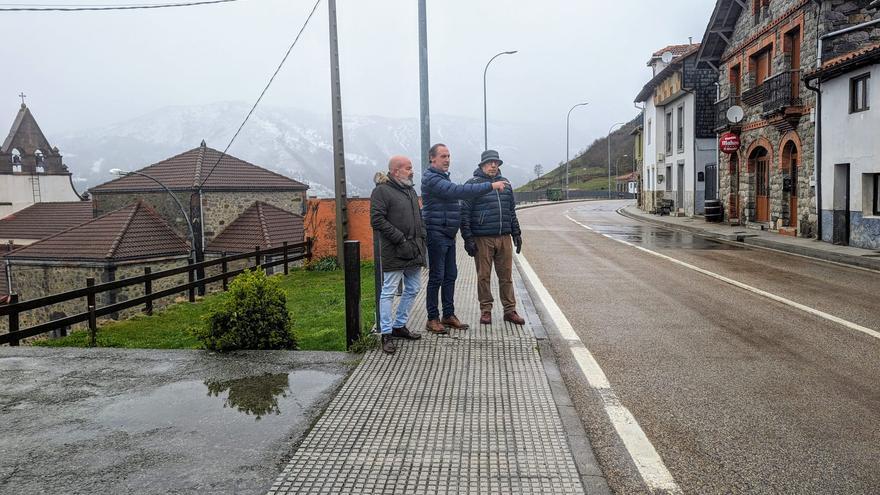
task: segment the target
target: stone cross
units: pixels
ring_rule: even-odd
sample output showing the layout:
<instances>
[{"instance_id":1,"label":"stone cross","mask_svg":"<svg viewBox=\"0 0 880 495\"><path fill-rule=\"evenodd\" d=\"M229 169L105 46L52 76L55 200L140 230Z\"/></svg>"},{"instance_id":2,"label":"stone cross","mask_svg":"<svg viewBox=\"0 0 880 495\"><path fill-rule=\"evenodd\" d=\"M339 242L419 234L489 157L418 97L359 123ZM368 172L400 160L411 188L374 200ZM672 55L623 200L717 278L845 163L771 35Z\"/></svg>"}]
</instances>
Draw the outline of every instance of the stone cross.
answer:
<instances>
[{"instance_id":1,"label":"stone cross","mask_svg":"<svg viewBox=\"0 0 880 495\"><path fill-rule=\"evenodd\" d=\"M25 103L25 101L24 101L27 95L26 96L23 92L18 95L22 100L22 105L26 104Z\"/></svg>"}]
</instances>

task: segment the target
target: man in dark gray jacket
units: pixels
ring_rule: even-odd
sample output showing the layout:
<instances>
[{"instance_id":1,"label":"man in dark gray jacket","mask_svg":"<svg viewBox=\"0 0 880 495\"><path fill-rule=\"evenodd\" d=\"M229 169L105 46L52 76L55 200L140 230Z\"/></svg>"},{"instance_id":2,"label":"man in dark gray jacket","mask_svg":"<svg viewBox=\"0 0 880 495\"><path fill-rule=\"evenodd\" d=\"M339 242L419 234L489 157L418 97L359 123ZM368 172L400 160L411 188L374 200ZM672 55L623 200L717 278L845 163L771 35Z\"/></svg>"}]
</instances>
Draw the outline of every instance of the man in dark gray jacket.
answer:
<instances>
[{"instance_id":1,"label":"man in dark gray jacket","mask_svg":"<svg viewBox=\"0 0 880 495\"><path fill-rule=\"evenodd\" d=\"M416 340L421 336L410 332L406 326L412 304L420 288L422 270L427 261L426 231L420 210L418 196L413 187L413 169L411 161L403 156L394 156L390 159L388 173L377 173L375 177L376 186L371 195L371 224L375 235L380 236L381 260L384 277L380 300L380 327L383 352L393 353L397 350L392 337ZM392 305L394 296L402 278L404 285L404 290L394 319L392 320Z\"/></svg>"}]
</instances>

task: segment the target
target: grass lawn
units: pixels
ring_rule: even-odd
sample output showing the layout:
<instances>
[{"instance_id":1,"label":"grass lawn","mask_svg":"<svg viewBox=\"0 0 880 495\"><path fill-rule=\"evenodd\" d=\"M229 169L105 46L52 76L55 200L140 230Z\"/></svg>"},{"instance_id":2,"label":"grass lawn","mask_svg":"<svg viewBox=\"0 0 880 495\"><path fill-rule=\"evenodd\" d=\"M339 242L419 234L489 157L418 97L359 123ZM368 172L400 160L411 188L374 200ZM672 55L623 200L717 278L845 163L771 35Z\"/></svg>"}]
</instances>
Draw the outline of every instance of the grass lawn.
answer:
<instances>
[{"instance_id":1,"label":"grass lawn","mask_svg":"<svg viewBox=\"0 0 880 495\"><path fill-rule=\"evenodd\" d=\"M283 288L287 295L287 306L292 315L294 332L301 350L320 350L345 351L345 320L344 275L342 270L326 272L299 270L294 270L287 276L281 276ZM214 307L218 306L226 294L216 293L194 303L183 302L171 306L151 316L137 316L127 320L108 323L98 328L97 345L104 347L170 349L197 349L201 347L192 330L206 324L205 318ZM364 264L361 271L362 291L362 326L368 330L374 323L374 303L373 264ZM88 331L77 331L62 339L34 341L33 345L56 347L85 347L88 343Z\"/></svg>"}]
</instances>

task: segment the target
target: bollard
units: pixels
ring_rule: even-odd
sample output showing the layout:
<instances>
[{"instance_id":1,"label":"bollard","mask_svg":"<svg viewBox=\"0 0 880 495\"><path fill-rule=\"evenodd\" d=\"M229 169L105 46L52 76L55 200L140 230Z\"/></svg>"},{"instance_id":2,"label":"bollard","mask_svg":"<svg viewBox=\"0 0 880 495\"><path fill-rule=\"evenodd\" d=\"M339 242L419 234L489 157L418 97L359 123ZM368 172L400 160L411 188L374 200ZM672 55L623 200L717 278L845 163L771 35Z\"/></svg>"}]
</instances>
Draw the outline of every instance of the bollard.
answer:
<instances>
[{"instance_id":1,"label":"bollard","mask_svg":"<svg viewBox=\"0 0 880 495\"><path fill-rule=\"evenodd\" d=\"M356 240L344 241L344 272L345 288L346 322L346 339L347 349L350 349L353 344L360 336L361 319L360 310L361 289L360 270L360 242Z\"/></svg>"},{"instance_id":2,"label":"bollard","mask_svg":"<svg viewBox=\"0 0 880 495\"><path fill-rule=\"evenodd\" d=\"M96 334L97 330L96 317L96 294L92 289L87 295L88 318L89 334L89 347L96 347ZM95 284L95 278L90 277L86 281L86 287L93 288Z\"/></svg>"},{"instance_id":3,"label":"bollard","mask_svg":"<svg viewBox=\"0 0 880 495\"><path fill-rule=\"evenodd\" d=\"M373 246L374 268L375 311L375 329L377 334L381 333L380 323L381 319L381 309L380 304L382 288L384 284L381 261L381 250L380 235L378 231L373 231Z\"/></svg>"},{"instance_id":4,"label":"bollard","mask_svg":"<svg viewBox=\"0 0 880 495\"><path fill-rule=\"evenodd\" d=\"M152 295L152 281L149 277L151 274L151 267L144 267L144 276L148 277L144 283L144 294L148 297L145 303L144 313L148 315L153 315L153 300L150 296Z\"/></svg>"}]
</instances>

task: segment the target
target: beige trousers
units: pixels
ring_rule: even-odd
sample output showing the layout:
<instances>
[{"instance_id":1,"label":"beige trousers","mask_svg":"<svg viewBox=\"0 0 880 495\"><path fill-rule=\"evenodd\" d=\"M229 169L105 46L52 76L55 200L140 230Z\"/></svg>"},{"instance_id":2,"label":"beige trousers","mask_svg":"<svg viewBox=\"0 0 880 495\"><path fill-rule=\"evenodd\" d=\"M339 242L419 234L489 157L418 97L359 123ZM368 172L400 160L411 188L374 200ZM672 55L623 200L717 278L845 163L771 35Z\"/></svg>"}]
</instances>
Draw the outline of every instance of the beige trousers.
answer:
<instances>
[{"instance_id":1,"label":"beige trousers","mask_svg":"<svg viewBox=\"0 0 880 495\"><path fill-rule=\"evenodd\" d=\"M514 311L516 307L514 288L512 280L513 247L511 235L496 236L474 237L477 247L477 253L475 257L475 261L478 278L478 296L481 312L491 311L494 301L490 288L492 268L494 264L496 274L499 280L499 291L504 313Z\"/></svg>"}]
</instances>

